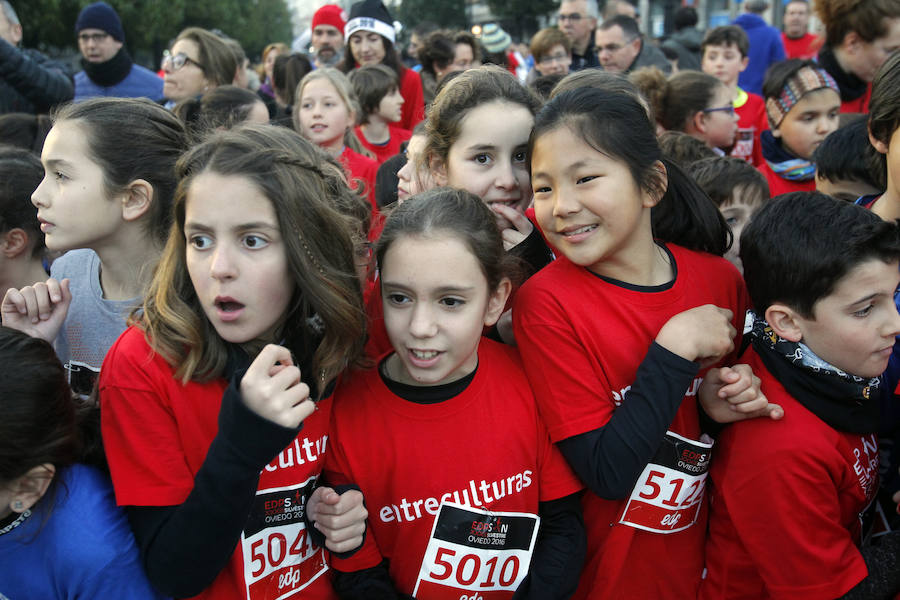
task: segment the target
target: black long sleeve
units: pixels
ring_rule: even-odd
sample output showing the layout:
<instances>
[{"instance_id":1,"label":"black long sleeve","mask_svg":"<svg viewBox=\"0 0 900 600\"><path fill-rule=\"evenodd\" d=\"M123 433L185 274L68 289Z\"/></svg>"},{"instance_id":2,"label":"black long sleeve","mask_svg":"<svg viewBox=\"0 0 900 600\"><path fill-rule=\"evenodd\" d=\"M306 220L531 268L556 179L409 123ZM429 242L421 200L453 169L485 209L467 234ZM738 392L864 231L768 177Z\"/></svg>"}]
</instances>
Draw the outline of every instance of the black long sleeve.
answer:
<instances>
[{"instance_id":1,"label":"black long sleeve","mask_svg":"<svg viewBox=\"0 0 900 600\"><path fill-rule=\"evenodd\" d=\"M129 506L128 513L148 577L159 592L176 597L187 597L203 592L226 566L235 548L248 517L258 484L260 471L270 462L297 436L299 429L286 428L260 417L245 406L238 390L239 378L235 377L224 394L218 418L218 431L194 480L194 488L184 502L178 506L156 507Z\"/></svg>"},{"instance_id":2,"label":"black long sleeve","mask_svg":"<svg viewBox=\"0 0 900 600\"><path fill-rule=\"evenodd\" d=\"M878 545L865 546L861 551L863 558L868 570L868 575L848 592L838 600L876 600L893 598L900 590L900 531L895 531L880 537Z\"/></svg>"},{"instance_id":3,"label":"black long sleeve","mask_svg":"<svg viewBox=\"0 0 900 600\"><path fill-rule=\"evenodd\" d=\"M508 252L522 260L528 265L529 269L528 276L538 271L548 264L553 261L553 256L550 250L544 241L540 231L535 224L531 233L517 245L511 248Z\"/></svg>"},{"instance_id":4,"label":"black long sleeve","mask_svg":"<svg viewBox=\"0 0 900 600\"><path fill-rule=\"evenodd\" d=\"M654 342L637 370L635 380L627 394L627 401L617 407L606 426L559 441L557 445L572 468L590 490L604 499L617 500L627 498L644 468L653 457L675 416L688 389L699 370L698 364L676 355Z\"/></svg>"},{"instance_id":5,"label":"black long sleeve","mask_svg":"<svg viewBox=\"0 0 900 600\"><path fill-rule=\"evenodd\" d=\"M49 112L53 107L74 97L74 85L70 77L61 66L35 51L17 48L0 38L0 112Z\"/></svg>"},{"instance_id":6,"label":"black long sleeve","mask_svg":"<svg viewBox=\"0 0 900 600\"><path fill-rule=\"evenodd\" d=\"M376 566L352 572L344 572L332 568L332 585L341 600L404 600L412 597L399 593L394 586L390 576L387 560L384 560Z\"/></svg>"},{"instance_id":7,"label":"black long sleeve","mask_svg":"<svg viewBox=\"0 0 900 600\"><path fill-rule=\"evenodd\" d=\"M513 596L514 600L563 600L571 597L576 590L582 570L586 553L586 535L580 500L581 493L576 493L559 499L540 503L539 508L541 523L529 573Z\"/></svg>"}]
</instances>

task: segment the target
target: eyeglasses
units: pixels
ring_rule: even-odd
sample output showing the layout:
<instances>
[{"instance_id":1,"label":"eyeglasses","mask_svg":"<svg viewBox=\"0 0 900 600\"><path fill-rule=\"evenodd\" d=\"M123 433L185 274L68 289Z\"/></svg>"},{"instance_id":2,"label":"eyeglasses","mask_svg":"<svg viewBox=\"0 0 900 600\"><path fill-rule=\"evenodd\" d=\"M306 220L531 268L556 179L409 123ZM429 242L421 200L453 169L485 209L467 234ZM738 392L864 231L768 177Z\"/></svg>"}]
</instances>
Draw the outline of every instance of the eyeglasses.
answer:
<instances>
[{"instance_id":1,"label":"eyeglasses","mask_svg":"<svg viewBox=\"0 0 900 600\"><path fill-rule=\"evenodd\" d=\"M99 33L82 33L78 34L77 38L79 43L86 44L89 42L98 43L102 42L111 35L105 32L101 32Z\"/></svg>"},{"instance_id":2,"label":"eyeglasses","mask_svg":"<svg viewBox=\"0 0 900 600\"><path fill-rule=\"evenodd\" d=\"M571 62L571 56L568 54L558 54L556 55L547 55L542 57L538 62L539 64L544 65L549 65L555 63L559 63L563 64Z\"/></svg>"},{"instance_id":3,"label":"eyeglasses","mask_svg":"<svg viewBox=\"0 0 900 600\"><path fill-rule=\"evenodd\" d=\"M187 64L193 64L202 70L206 70L200 63L190 58L185 53L180 53L173 55L167 50L163 52L161 67L165 71L167 64L171 64L172 71L178 71Z\"/></svg>"},{"instance_id":4,"label":"eyeglasses","mask_svg":"<svg viewBox=\"0 0 900 600\"><path fill-rule=\"evenodd\" d=\"M728 105L730 106L703 109L701 112L705 113L724 112L732 115L735 114L735 109L733 105Z\"/></svg>"},{"instance_id":5,"label":"eyeglasses","mask_svg":"<svg viewBox=\"0 0 900 600\"><path fill-rule=\"evenodd\" d=\"M575 23L581 20L584 17L578 13L572 13L570 14L559 14L557 18L559 22L568 21Z\"/></svg>"},{"instance_id":6,"label":"eyeglasses","mask_svg":"<svg viewBox=\"0 0 900 600\"><path fill-rule=\"evenodd\" d=\"M633 42L636 38L632 38L627 40L622 44L614 43L596 47L596 53L599 54L604 51L608 52L612 54L619 51Z\"/></svg>"}]
</instances>

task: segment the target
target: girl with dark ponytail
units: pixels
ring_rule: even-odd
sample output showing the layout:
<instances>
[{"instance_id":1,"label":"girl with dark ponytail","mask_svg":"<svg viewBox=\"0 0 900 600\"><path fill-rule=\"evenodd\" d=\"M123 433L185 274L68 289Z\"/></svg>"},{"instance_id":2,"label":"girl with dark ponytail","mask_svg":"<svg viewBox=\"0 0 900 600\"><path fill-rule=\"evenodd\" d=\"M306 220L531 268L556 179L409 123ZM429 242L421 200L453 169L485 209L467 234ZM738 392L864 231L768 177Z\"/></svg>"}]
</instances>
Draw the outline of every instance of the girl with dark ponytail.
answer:
<instances>
[{"instance_id":1,"label":"girl with dark ponytail","mask_svg":"<svg viewBox=\"0 0 900 600\"><path fill-rule=\"evenodd\" d=\"M677 166L663 158L647 112L631 95L594 89L576 89L556 96L538 113L528 145L536 220L560 258L530 278L517 294L513 313L515 337L550 436L589 490L582 501L588 532L588 555L576 598L695 598L703 568L706 506L702 494L713 445L703 428L705 414L723 423L746 415L772 413L746 365L731 367L748 300L740 274L721 256L730 244L730 233L714 205Z\"/></svg>"}]
</instances>

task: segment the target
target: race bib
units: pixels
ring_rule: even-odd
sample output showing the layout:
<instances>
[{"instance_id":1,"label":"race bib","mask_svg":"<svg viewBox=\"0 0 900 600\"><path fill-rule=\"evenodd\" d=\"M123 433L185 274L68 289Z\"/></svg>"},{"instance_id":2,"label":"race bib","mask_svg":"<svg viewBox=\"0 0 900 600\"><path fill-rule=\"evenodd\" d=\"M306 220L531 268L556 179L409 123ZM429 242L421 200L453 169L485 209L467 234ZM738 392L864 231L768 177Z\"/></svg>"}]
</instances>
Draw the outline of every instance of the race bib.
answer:
<instances>
[{"instance_id":1,"label":"race bib","mask_svg":"<svg viewBox=\"0 0 900 600\"><path fill-rule=\"evenodd\" d=\"M311 478L303 484L285 487L258 490L241 540L244 563L244 575L248 600L276 600L292 597L305 588L327 570L323 549L314 545L309 538L303 518L306 500L312 492L316 478Z\"/></svg>"},{"instance_id":2,"label":"race bib","mask_svg":"<svg viewBox=\"0 0 900 600\"><path fill-rule=\"evenodd\" d=\"M527 513L493 512L447 502L442 504L435 518L432 531L413 594L417 598L428 600L507 600L511 597L528 572L540 521L537 515Z\"/></svg>"},{"instance_id":3,"label":"race bib","mask_svg":"<svg viewBox=\"0 0 900 600\"><path fill-rule=\"evenodd\" d=\"M668 534L683 530L692 526L697 519L702 503L711 455L712 443L691 440L668 431L653 460L645 467L634 488L619 523L650 532Z\"/></svg>"}]
</instances>

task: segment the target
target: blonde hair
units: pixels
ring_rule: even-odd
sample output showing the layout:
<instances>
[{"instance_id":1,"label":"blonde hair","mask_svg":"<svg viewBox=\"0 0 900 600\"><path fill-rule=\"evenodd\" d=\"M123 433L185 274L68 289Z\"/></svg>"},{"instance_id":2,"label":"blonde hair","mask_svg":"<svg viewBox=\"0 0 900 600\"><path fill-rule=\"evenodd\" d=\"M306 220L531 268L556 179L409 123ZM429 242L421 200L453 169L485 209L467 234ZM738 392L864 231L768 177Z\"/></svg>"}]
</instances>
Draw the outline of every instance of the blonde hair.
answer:
<instances>
[{"instance_id":1,"label":"blonde hair","mask_svg":"<svg viewBox=\"0 0 900 600\"><path fill-rule=\"evenodd\" d=\"M313 81L320 80L327 80L333 87L353 117L355 125L361 114L361 108L353 87L348 77L337 69L329 67L317 69L306 74L297 86L295 93L295 100L292 117L295 130L302 134L302 128L299 117L299 112L302 101L302 92L306 85ZM352 125L344 132L344 145L356 152L373 158L373 154L364 148L355 134Z\"/></svg>"},{"instance_id":2,"label":"blonde hair","mask_svg":"<svg viewBox=\"0 0 900 600\"><path fill-rule=\"evenodd\" d=\"M205 315L186 267L186 241L183 233L189 189L196 176L208 172L247 178L272 202L285 245L289 269L296 287L279 335L287 340L298 359L309 358L316 377L307 382L313 395L321 397L328 384L347 366L360 364L366 319L354 261L353 224L335 207L350 200L336 201L351 194L339 163L289 129L262 125L243 125L232 130L215 133L181 157L176 167L179 183L175 199L175 222L141 311L132 318L141 327L150 346L170 363L181 382L210 380L222 375L229 348ZM243 345L252 357L262 343L272 340L255 340Z\"/></svg>"}]
</instances>

